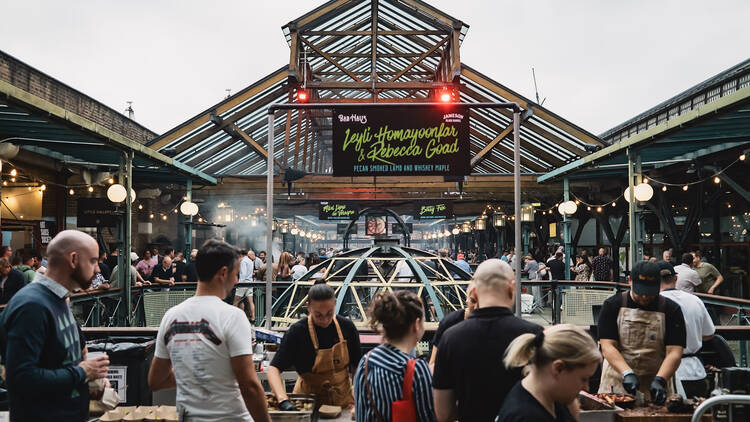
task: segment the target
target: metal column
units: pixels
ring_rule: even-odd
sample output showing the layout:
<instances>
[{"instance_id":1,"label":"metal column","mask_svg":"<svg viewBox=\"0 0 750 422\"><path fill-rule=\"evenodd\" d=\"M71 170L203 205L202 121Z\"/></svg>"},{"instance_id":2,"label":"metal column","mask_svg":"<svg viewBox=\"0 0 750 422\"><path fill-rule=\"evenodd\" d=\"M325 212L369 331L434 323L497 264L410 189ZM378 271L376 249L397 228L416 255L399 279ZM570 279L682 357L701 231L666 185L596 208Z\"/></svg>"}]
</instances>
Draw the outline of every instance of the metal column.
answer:
<instances>
[{"instance_id":1,"label":"metal column","mask_svg":"<svg viewBox=\"0 0 750 422\"><path fill-rule=\"evenodd\" d=\"M125 151L121 160L120 175L120 183L125 182L126 196L124 206L125 207L122 228L122 253L118 261L119 268L118 273L121 280L123 296L122 300L122 304L125 308L124 312L125 316L125 326L129 326L132 324L131 317L132 302L130 276L131 271L130 254L131 249L132 213L132 198L131 194L132 186L132 171L133 151Z\"/></svg>"},{"instance_id":2,"label":"metal column","mask_svg":"<svg viewBox=\"0 0 750 422\"><path fill-rule=\"evenodd\" d=\"M266 321L265 325L267 329L271 329L272 303L273 245L273 223L274 219L273 212L274 170L274 114L271 110L268 115L267 170L267 202L266 207L267 217L266 240L266 268L265 275L266 279L265 306L265 313Z\"/></svg>"},{"instance_id":3,"label":"metal column","mask_svg":"<svg viewBox=\"0 0 750 422\"><path fill-rule=\"evenodd\" d=\"M576 262L571 259L571 249L570 228L571 222L567 214L563 212L563 236L565 259L565 280L571 280L570 262ZM563 201L565 202L569 201L570 194L569 193L569 180L566 176L563 181L564 197Z\"/></svg>"},{"instance_id":4,"label":"metal column","mask_svg":"<svg viewBox=\"0 0 750 422\"><path fill-rule=\"evenodd\" d=\"M634 191L635 187L634 180L635 173L634 164L635 153L629 147L627 152L628 164L629 208L628 214L629 242L629 270L631 270L637 261L636 260L637 251L636 238L637 225L636 220L636 203ZM612 253L614 258L615 251L613 249Z\"/></svg>"},{"instance_id":5,"label":"metal column","mask_svg":"<svg viewBox=\"0 0 750 422\"><path fill-rule=\"evenodd\" d=\"M514 218L515 233L515 313L517 317L521 317L521 273L522 269L521 242L521 208L520 163L520 112L514 109L513 118L514 161L514 209L515 219Z\"/></svg>"},{"instance_id":6,"label":"metal column","mask_svg":"<svg viewBox=\"0 0 750 422\"><path fill-rule=\"evenodd\" d=\"M184 255L186 258L186 262L190 263L190 255L192 248L192 227L193 215L188 215L190 216L185 216L187 220L185 223L185 246ZM186 202L192 202L192 179L188 177L186 187Z\"/></svg>"}]
</instances>

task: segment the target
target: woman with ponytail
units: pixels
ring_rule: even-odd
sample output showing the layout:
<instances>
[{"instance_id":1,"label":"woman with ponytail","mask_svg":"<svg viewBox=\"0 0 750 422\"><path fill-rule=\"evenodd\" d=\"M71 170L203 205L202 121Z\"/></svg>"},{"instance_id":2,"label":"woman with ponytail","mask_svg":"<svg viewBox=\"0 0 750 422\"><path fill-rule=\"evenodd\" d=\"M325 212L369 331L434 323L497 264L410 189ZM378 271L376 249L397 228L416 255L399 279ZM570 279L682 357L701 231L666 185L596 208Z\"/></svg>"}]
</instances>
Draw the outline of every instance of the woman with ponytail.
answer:
<instances>
[{"instance_id":1,"label":"woman with ponytail","mask_svg":"<svg viewBox=\"0 0 750 422\"><path fill-rule=\"evenodd\" d=\"M516 384L506 398L495 422L572 422L576 419L568 408L575 406L579 391L587 389L590 377L594 374L601 359L601 355L594 340L581 328L567 323L548 327L538 334L523 334L515 339L506 350L504 361L507 368L522 367L525 375L521 382Z\"/></svg>"},{"instance_id":2,"label":"woman with ponytail","mask_svg":"<svg viewBox=\"0 0 750 422\"><path fill-rule=\"evenodd\" d=\"M379 292L370 305L370 326L383 334L384 343L373 350L360 360L354 379L356 414L356 420L360 422L411 422L415 421L428 422L435 421L432 388L432 376L427 362L414 358L414 351L417 343L424 334L424 310L422 302L417 295L409 291L404 290L393 292Z\"/></svg>"}]
</instances>

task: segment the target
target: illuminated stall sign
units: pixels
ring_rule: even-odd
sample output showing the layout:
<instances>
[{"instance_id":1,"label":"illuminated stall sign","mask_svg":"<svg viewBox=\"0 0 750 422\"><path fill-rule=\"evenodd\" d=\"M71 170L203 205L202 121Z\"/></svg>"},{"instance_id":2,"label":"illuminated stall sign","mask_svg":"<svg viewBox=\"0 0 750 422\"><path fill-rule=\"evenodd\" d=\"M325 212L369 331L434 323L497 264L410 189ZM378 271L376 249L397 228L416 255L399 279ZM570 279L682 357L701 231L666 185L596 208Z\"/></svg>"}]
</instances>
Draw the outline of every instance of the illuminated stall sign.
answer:
<instances>
[{"instance_id":1,"label":"illuminated stall sign","mask_svg":"<svg viewBox=\"0 0 750 422\"><path fill-rule=\"evenodd\" d=\"M403 107L383 108L363 107L333 109L333 176L371 176L468 175L470 170L469 113L465 106L453 104L443 106L412 108Z\"/></svg>"},{"instance_id":2,"label":"illuminated stall sign","mask_svg":"<svg viewBox=\"0 0 750 422\"><path fill-rule=\"evenodd\" d=\"M319 220L352 220L358 214L358 207L350 203L340 202L333 202L330 201L326 202L320 202L319 209Z\"/></svg>"},{"instance_id":3,"label":"illuminated stall sign","mask_svg":"<svg viewBox=\"0 0 750 422\"><path fill-rule=\"evenodd\" d=\"M451 202L441 201L424 201L415 203L415 209L413 215L414 219L421 220L446 219L453 218L453 205Z\"/></svg>"}]
</instances>

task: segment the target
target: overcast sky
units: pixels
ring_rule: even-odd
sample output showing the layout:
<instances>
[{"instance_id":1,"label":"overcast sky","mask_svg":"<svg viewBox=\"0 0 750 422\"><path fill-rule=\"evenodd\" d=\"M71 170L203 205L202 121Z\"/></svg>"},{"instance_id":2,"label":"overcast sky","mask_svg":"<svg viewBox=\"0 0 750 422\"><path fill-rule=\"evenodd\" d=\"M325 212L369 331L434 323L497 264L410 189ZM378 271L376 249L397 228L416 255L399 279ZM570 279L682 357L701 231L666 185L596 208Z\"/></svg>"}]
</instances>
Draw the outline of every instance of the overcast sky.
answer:
<instances>
[{"instance_id":1,"label":"overcast sky","mask_svg":"<svg viewBox=\"0 0 750 422\"><path fill-rule=\"evenodd\" d=\"M461 48L462 61L530 99L534 94L531 67L535 67L541 96L547 98L544 106L597 135L695 84L750 57L750 1L566 0L505 1L437 0L429 3L471 26ZM134 0L122 1L87 0L63 1L0 1L0 49L117 110L122 111L132 99L137 121L160 134L220 101L229 89L234 93L288 63L289 50L280 27L324 2L307 0L261 1Z\"/></svg>"}]
</instances>

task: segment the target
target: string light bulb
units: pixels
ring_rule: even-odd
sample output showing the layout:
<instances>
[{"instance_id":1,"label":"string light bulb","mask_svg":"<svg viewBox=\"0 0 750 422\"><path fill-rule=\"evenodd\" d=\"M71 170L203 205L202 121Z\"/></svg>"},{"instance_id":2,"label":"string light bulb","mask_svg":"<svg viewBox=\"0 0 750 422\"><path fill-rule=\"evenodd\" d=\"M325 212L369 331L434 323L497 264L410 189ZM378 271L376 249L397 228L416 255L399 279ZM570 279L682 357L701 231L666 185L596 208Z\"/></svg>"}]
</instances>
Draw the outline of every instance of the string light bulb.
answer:
<instances>
[{"instance_id":1,"label":"string light bulb","mask_svg":"<svg viewBox=\"0 0 750 422\"><path fill-rule=\"evenodd\" d=\"M597 212L601 213L602 211L602 207L600 206L598 207L597 208Z\"/></svg>"},{"instance_id":2,"label":"string light bulb","mask_svg":"<svg viewBox=\"0 0 750 422\"><path fill-rule=\"evenodd\" d=\"M587 206L587 211L591 211L591 207L589 206Z\"/></svg>"},{"instance_id":3,"label":"string light bulb","mask_svg":"<svg viewBox=\"0 0 750 422\"><path fill-rule=\"evenodd\" d=\"M682 188L683 191L687 191L688 189L688 185L684 185Z\"/></svg>"},{"instance_id":4,"label":"string light bulb","mask_svg":"<svg viewBox=\"0 0 750 422\"><path fill-rule=\"evenodd\" d=\"M69 191L69 195L74 195L75 193L74 189L70 188Z\"/></svg>"},{"instance_id":5,"label":"string light bulb","mask_svg":"<svg viewBox=\"0 0 750 422\"><path fill-rule=\"evenodd\" d=\"M166 221L167 219L167 215L163 215L162 218L162 220Z\"/></svg>"},{"instance_id":6,"label":"string light bulb","mask_svg":"<svg viewBox=\"0 0 750 422\"><path fill-rule=\"evenodd\" d=\"M13 177L17 176L17 171L16 169L12 169L10 172L10 175Z\"/></svg>"},{"instance_id":7,"label":"string light bulb","mask_svg":"<svg viewBox=\"0 0 750 422\"><path fill-rule=\"evenodd\" d=\"M7 181L4 181L2 182L3 186L7 186L8 182L7 184Z\"/></svg>"},{"instance_id":8,"label":"string light bulb","mask_svg":"<svg viewBox=\"0 0 750 422\"><path fill-rule=\"evenodd\" d=\"M721 180L717 175L713 180L715 184L719 184L721 181Z\"/></svg>"},{"instance_id":9,"label":"string light bulb","mask_svg":"<svg viewBox=\"0 0 750 422\"><path fill-rule=\"evenodd\" d=\"M143 205L141 204L139 204L138 207L139 210L142 210L143 209Z\"/></svg>"},{"instance_id":10,"label":"string light bulb","mask_svg":"<svg viewBox=\"0 0 750 422\"><path fill-rule=\"evenodd\" d=\"M614 207L616 206L616 202L612 202L611 206Z\"/></svg>"},{"instance_id":11,"label":"string light bulb","mask_svg":"<svg viewBox=\"0 0 750 422\"><path fill-rule=\"evenodd\" d=\"M150 215L149 213L149 218L152 219L154 218L154 214L152 212Z\"/></svg>"},{"instance_id":12,"label":"string light bulb","mask_svg":"<svg viewBox=\"0 0 750 422\"><path fill-rule=\"evenodd\" d=\"M746 157L746 155L747 154L743 153L739 156L739 160L741 161L745 161Z\"/></svg>"},{"instance_id":13,"label":"string light bulb","mask_svg":"<svg viewBox=\"0 0 750 422\"><path fill-rule=\"evenodd\" d=\"M662 191L665 192L667 191L667 187L665 184L662 188Z\"/></svg>"},{"instance_id":14,"label":"string light bulb","mask_svg":"<svg viewBox=\"0 0 750 422\"><path fill-rule=\"evenodd\" d=\"M45 184L42 184L40 188L41 191L45 191L47 188Z\"/></svg>"},{"instance_id":15,"label":"string light bulb","mask_svg":"<svg viewBox=\"0 0 750 422\"><path fill-rule=\"evenodd\" d=\"M93 192L94 190L93 186L89 186L88 188L88 192Z\"/></svg>"},{"instance_id":16,"label":"string light bulb","mask_svg":"<svg viewBox=\"0 0 750 422\"><path fill-rule=\"evenodd\" d=\"M16 182L16 178L14 177L12 177L11 180L11 182L15 183Z\"/></svg>"},{"instance_id":17,"label":"string light bulb","mask_svg":"<svg viewBox=\"0 0 750 422\"><path fill-rule=\"evenodd\" d=\"M111 176L109 179L108 177L108 183L110 184L114 184L114 180Z\"/></svg>"},{"instance_id":18,"label":"string light bulb","mask_svg":"<svg viewBox=\"0 0 750 422\"><path fill-rule=\"evenodd\" d=\"M642 183L648 184L649 183L649 179L644 177Z\"/></svg>"}]
</instances>

